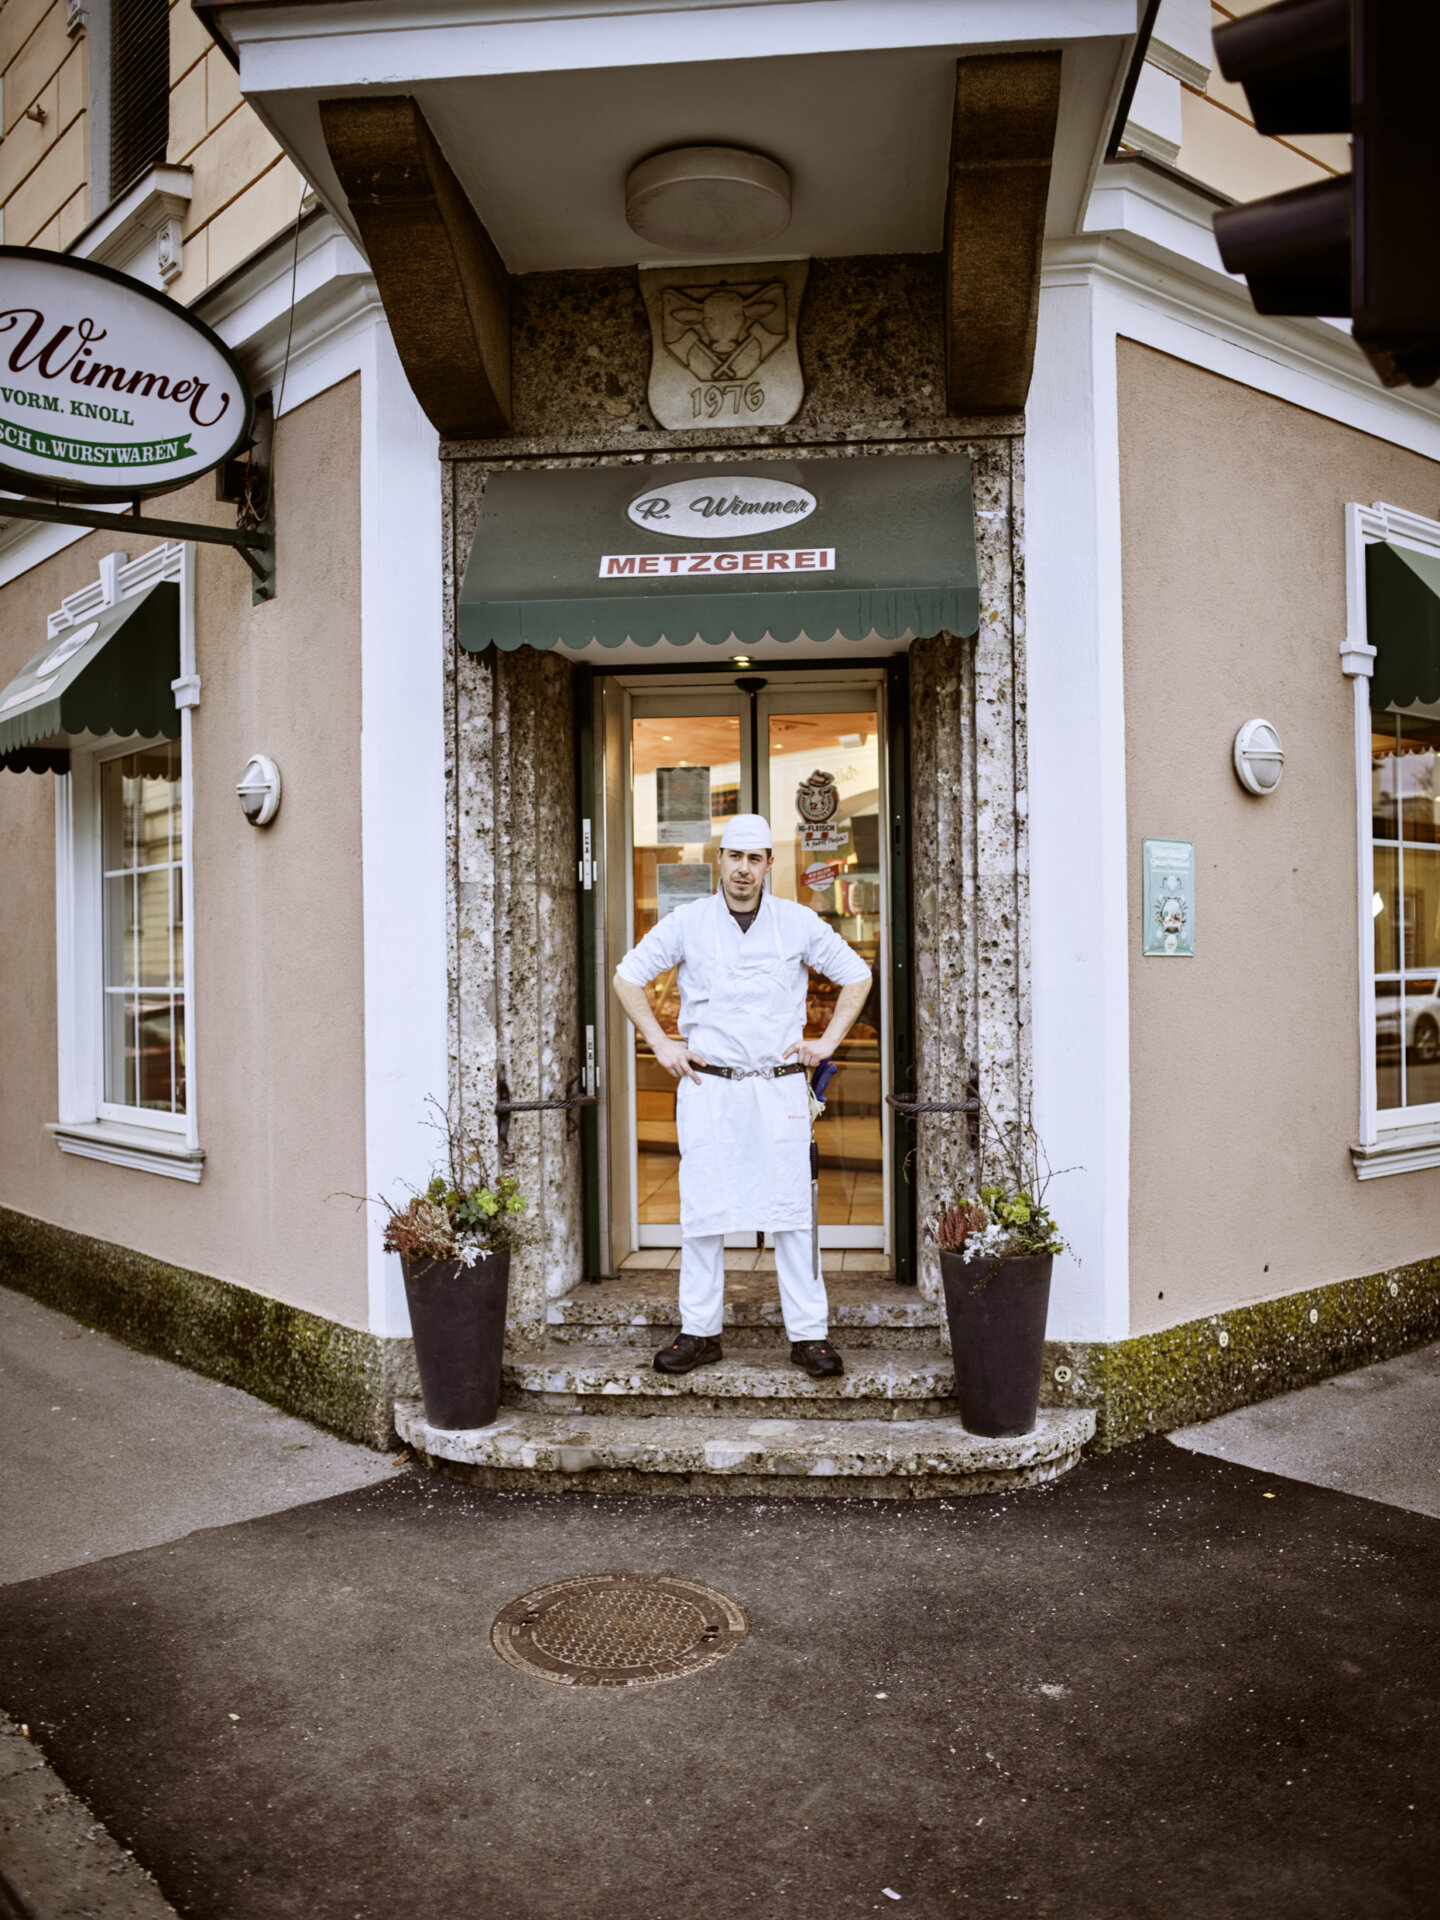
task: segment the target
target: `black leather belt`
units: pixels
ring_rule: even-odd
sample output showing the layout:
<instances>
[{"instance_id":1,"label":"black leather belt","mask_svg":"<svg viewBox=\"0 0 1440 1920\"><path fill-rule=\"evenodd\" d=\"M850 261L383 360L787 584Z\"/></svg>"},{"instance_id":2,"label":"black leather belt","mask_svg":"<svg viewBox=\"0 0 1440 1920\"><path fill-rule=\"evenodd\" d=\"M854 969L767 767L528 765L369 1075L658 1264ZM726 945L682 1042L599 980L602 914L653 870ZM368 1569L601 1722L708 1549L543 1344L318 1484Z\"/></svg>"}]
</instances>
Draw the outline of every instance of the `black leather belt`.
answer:
<instances>
[{"instance_id":1,"label":"black leather belt","mask_svg":"<svg viewBox=\"0 0 1440 1920\"><path fill-rule=\"evenodd\" d=\"M728 1080L740 1080L753 1077L773 1079L806 1072L804 1064L797 1062L768 1069L741 1070L722 1066L703 1065L692 1060L691 1064L696 1072Z\"/></svg>"}]
</instances>

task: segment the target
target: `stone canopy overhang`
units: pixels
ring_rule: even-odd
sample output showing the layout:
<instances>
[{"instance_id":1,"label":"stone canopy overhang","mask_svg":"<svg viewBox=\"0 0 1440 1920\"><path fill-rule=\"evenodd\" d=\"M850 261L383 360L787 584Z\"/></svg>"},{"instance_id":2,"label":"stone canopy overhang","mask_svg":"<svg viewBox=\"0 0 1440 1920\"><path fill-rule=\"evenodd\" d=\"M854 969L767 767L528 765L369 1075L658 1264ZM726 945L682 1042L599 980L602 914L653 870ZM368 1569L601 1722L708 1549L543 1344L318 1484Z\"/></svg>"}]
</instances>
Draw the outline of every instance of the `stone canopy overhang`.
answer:
<instances>
[{"instance_id":1,"label":"stone canopy overhang","mask_svg":"<svg viewBox=\"0 0 1440 1920\"><path fill-rule=\"evenodd\" d=\"M776 643L879 640L884 650L915 637L974 633L979 621L979 589L969 457L956 452L936 454L542 470L500 471L489 476L459 599L458 638L466 650L560 647L573 653L634 647L738 647L748 652ZM674 535L630 510L699 487L707 510ZM766 517L741 497L749 480L803 514L803 520Z\"/></svg>"},{"instance_id":2,"label":"stone canopy overhang","mask_svg":"<svg viewBox=\"0 0 1440 1920\"><path fill-rule=\"evenodd\" d=\"M1019 411L1028 388L1042 240L1076 233L1143 33L1144 0L956 0L952 6L845 0L756 0L717 7L652 0L574 0L560 15L504 0L191 0L238 68L244 96L371 260L406 372L442 435L486 438L509 430L509 277L548 271L676 263L626 225L624 180L639 159L696 141L758 150L782 164L795 182L790 226L745 261L946 252L948 396L953 415Z\"/></svg>"}]
</instances>

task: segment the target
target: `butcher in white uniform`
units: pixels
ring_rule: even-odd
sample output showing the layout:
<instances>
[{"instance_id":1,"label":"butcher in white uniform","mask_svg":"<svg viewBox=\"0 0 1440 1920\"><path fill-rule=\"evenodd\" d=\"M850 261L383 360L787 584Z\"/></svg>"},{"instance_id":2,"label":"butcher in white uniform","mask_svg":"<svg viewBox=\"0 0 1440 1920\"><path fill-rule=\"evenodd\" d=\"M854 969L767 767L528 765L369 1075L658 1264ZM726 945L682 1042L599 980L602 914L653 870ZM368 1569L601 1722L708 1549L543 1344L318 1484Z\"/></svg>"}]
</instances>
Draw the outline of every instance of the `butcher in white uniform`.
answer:
<instances>
[{"instance_id":1,"label":"butcher in white uniform","mask_svg":"<svg viewBox=\"0 0 1440 1920\"><path fill-rule=\"evenodd\" d=\"M814 911L768 893L765 882L773 862L771 827L760 815L740 815L727 823L719 851L720 892L669 912L619 963L614 980L615 994L663 1068L679 1082L676 1101L682 1241L679 1293L682 1332L653 1362L662 1373L680 1373L721 1358L725 1234L763 1231L771 1237L792 1361L817 1379L843 1373L843 1361L828 1340L828 1302L823 1280L812 1266L809 1085L812 1069L833 1055L865 1004L871 984L870 968ZM812 967L841 988L825 1034L805 1040L808 970ZM652 1011L644 986L678 965L679 1039L668 1038Z\"/></svg>"}]
</instances>

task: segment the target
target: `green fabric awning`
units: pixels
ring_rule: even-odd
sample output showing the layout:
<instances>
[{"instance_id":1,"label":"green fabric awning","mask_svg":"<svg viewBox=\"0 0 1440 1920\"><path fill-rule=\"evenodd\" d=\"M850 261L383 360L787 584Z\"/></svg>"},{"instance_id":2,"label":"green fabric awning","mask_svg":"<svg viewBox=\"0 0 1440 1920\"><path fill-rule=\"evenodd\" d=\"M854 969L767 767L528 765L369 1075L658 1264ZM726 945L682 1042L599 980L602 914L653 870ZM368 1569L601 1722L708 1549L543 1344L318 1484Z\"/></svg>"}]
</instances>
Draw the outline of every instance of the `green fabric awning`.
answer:
<instances>
[{"instance_id":1,"label":"green fabric awning","mask_svg":"<svg viewBox=\"0 0 1440 1920\"><path fill-rule=\"evenodd\" d=\"M974 633L980 618L970 459L959 453L501 471L489 475L460 596L458 638L466 650L604 646L735 642L745 650L772 641L883 638Z\"/></svg>"},{"instance_id":2,"label":"green fabric awning","mask_svg":"<svg viewBox=\"0 0 1440 1920\"><path fill-rule=\"evenodd\" d=\"M1369 690L1372 711L1440 702L1440 559L1408 548L1377 542L1366 546L1367 637L1378 652Z\"/></svg>"},{"instance_id":3,"label":"green fabric awning","mask_svg":"<svg viewBox=\"0 0 1440 1920\"><path fill-rule=\"evenodd\" d=\"M74 735L86 734L178 738L181 726L171 683L179 676L179 588L173 581L158 583L51 638L0 694L0 766L18 771L65 770L58 758Z\"/></svg>"}]
</instances>

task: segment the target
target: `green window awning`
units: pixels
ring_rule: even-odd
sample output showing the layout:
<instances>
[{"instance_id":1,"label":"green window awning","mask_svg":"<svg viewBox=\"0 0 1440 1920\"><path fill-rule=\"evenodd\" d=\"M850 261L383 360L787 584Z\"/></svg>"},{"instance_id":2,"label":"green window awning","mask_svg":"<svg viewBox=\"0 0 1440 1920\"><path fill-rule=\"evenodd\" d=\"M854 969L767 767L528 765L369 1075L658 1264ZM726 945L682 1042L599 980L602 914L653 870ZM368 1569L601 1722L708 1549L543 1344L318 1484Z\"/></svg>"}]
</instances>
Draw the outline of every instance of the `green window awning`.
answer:
<instances>
[{"instance_id":1,"label":"green window awning","mask_svg":"<svg viewBox=\"0 0 1440 1920\"><path fill-rule=\"evenodd\" d=\"M766 641L884 639L974 633L980 620L970 461L963 453L947 453L501 471L489 475L458 604L458 639L467 650L672 644L755 647Z\"/></svg>"},{"instance_id":2,"label":"green window awning","mask_svg":"<svg viewBox=\"0 0 1440 1920\"><path fill-rule=\"evenodd\" d=\"M1366 546L1367 637L1378 652L1369 690L1372 711L1440 702L1440 558L1379 541Z\"/></svg>"},{"instance_id":3,"label":"green window awning","mask_svg":"<svg viewBox=\"0 0 1440 1920\"><path fill-rule=\"evenodd\" d=\"M179 588L173 581L160 582L99 612L49 639L0 694L0 768L18 771L66 771L70 739L81 734L177 738L181 729L172 683L179 675Z\"/></svg>"}]
</instances>

